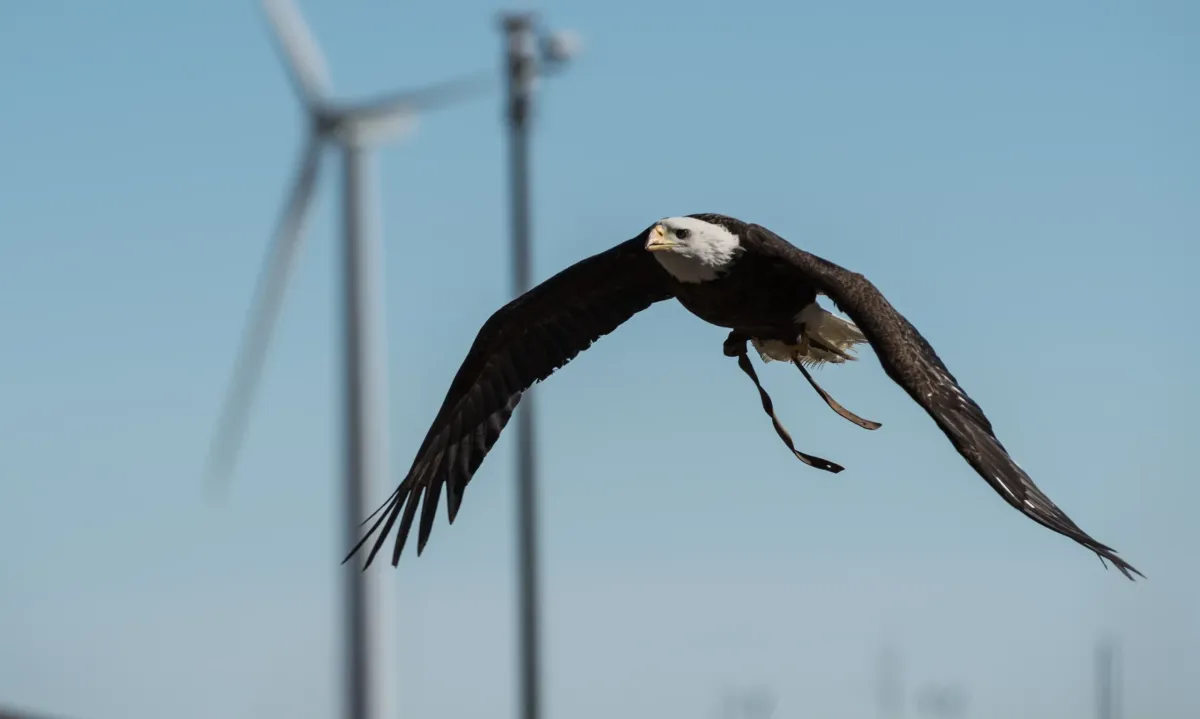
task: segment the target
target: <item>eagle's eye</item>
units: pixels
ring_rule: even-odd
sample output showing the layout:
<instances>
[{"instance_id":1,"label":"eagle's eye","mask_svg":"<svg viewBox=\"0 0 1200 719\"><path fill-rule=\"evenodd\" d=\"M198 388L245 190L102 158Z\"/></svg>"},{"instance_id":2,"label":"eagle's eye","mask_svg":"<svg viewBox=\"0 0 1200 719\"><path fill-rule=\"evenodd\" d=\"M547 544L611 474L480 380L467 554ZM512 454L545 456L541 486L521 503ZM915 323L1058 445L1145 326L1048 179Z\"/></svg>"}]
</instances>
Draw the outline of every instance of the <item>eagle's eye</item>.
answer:
<instances>
[{"instance_id":1,"label":"eagle's eye","mask_svg":"<svg viewBox=\"0 0 1200 719\"><path fill-rule=\"evenodd\" d=\"M677 238L682 240L687 238L691 234L690 230L686 229L676 229L675 232Z\"/></svg>"}]
</instances>

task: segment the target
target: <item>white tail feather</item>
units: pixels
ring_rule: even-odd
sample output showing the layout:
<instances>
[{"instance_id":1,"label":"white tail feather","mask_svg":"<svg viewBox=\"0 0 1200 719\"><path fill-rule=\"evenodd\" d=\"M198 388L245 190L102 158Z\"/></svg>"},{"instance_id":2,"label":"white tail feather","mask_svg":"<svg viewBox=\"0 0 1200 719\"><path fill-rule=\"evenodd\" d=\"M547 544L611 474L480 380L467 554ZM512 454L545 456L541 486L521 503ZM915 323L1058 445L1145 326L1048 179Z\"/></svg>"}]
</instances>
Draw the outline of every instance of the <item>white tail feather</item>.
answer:
<instances>
[{"instance_id":1,"label":"white tail feather","mask_svg":"<svg viewBox=\"0 0 1200 719\"><path fill-rule=\"evenodd\" d=\"M809 342L801 342L799 336L795 345L776 340L763 341L756 339L750 340L764 362L775 361L792 362L797 353L800 362L809 367L818 367L825 363L841 364L848 360L857 360L854 350L855 345L866 342L866 338L854 323L829 312L814 302L799 313L795 319L805 325L805 336L835 350L831 352L814 346Z\"/></svg>"}]
</instances>

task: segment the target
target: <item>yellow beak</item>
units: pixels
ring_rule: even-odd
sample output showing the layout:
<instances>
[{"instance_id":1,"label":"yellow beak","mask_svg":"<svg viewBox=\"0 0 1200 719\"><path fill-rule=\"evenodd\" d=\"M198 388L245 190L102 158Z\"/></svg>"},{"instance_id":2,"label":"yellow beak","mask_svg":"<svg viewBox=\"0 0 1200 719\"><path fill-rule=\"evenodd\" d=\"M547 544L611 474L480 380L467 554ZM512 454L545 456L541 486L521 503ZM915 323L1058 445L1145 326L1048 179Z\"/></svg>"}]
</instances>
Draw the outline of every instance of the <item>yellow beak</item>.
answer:
<instances>
[{"instance_id":1,"label":"yellow beak","mask_svg":"<svg viewBox=\"0 0 1200 719\"><path fill-rule=\"evenodd\" d=\"M674 247L676 243L668 237L666 229L662 224L657 224L651 231L645 247L649 251L653 252L658 251L665 251Z\"/></svg>"}]
</instances>

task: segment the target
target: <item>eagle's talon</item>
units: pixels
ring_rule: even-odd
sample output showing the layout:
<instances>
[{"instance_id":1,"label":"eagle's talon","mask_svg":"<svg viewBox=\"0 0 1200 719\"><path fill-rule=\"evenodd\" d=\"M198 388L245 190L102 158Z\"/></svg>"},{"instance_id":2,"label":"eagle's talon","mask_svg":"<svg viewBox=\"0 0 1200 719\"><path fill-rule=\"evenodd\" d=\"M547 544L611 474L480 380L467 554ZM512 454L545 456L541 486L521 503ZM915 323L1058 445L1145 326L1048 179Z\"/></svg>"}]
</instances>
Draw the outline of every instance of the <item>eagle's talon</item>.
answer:
<instances>
[{"instance_id":1,"label":"eagle's talon","mask_svg":"<svg viewBox=\"0 0 1200 719\"><path fill-rule=\"evenodd\" d=\"M749 340L749 337L735 330L730 332L723 344L723 351L726 357L736 357L746 353L746 345Z\"/></svg>"}]
</instances>

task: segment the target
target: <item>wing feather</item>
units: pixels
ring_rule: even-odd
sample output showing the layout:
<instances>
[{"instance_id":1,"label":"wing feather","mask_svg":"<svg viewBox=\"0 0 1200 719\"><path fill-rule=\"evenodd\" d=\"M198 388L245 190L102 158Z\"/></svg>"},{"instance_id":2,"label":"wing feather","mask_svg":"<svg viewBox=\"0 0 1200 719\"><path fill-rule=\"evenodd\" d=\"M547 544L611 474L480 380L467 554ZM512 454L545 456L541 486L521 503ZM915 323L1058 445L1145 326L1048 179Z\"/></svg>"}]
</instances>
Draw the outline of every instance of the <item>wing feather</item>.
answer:
<instances>
[{"instance_id":1,"label":"wing feather","mask_svg":"<svg viewBox=\"0 0 1200 719\"><path fill-rule=\"evenodd\" d=\"M347 557L347 561L383 525L366 561L368 567L399 517L400 521L391 562L397 564L417 515L417 505L424 496L418 526L417 555L422 552L432 530L443 487L446 491L447 517L452 524L459 510L465 488L508 422L524 391L565 365L592 344L650 305L672 297L665 273L644 248L645 233L574 264L496 311L483 325L451 383L448 392L419 449L407 475L381 509L380 516Z\"/></svg>"},{"instance_id":2,"label":"wing feather","mask_svg":"<svg viewBox=\"0 0 1200 719\"><path fill-rule=\"evenodd\" d=\"M1029 476L1012 458L995 434L992 425L979 405L967 394L924 337L883 295L867 278L795 247L766 228L753 224L748 232L763 250L794 266L857 324L869 341L887 375L907 392L932 418L967 462L1012 506L1036 522L1081 544L1115 565L1126 577L1142 573L1116 555L1115 550L1095 540L1080 528L1040 490Z\"/></svg>"}]
</instances>

